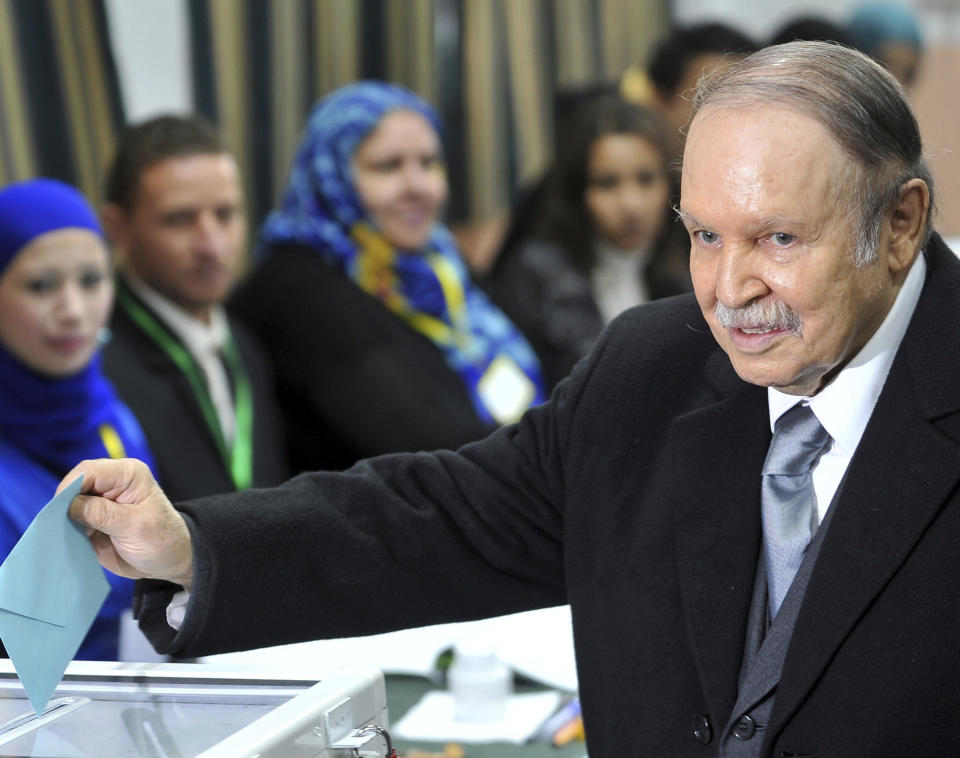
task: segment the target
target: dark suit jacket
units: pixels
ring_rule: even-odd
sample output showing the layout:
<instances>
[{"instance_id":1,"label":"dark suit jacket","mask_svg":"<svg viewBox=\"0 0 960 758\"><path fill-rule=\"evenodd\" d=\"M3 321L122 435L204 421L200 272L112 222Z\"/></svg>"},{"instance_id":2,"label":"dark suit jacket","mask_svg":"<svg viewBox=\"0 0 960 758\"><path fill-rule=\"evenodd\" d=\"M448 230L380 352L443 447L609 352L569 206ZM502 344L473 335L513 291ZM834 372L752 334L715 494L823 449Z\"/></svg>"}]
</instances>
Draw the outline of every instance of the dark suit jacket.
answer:
<instances>
[{"instance_id":1,"label":"dark suit jacket","mask_svg":"<svg viewBox=\"0 0 960 758\"><path fill-rule=\"evenodd\" d=\"M346 474L304 474L276 490L181 504L197 540L196 605L176 638L162 635L163 592L142 596L145 626L162 648L187 655L488 615L569 601L572 607L582 699L590 758L713 756L736 697L748 609L760 552L760 473L770 435L765 389L741 382L713 340L691 295L640 305L617 320L546 406L530 411L520 423L454 452L385 457L363 462ZM771 756L960 756L960 348L960 264L937 237L928 249L929 275L913 319L843 483L796 624L769 725L757 734ZM713 725L708 745L693 734L698 715Z\"/></svg>"},{"instance_id":2,"label":"dark suit jacket","mask_svg":"<svg viewBox=\"0 0 960 758\"><path fill-rule=\"evenodd\" d=\"M185 499L233 491L235 487L213 434L205 422L201 408L186 377L166 354L138 326L118 302L111 321L112 338L104 350L103 367L120 396L133 412L143 428L155 457L158 479L171 499ZM242 326L231 320L229 326L249 376L253 397L253 486L273 486L283 481L289 473L271 373L262 351Z\"/></svg>"}]
</instances>

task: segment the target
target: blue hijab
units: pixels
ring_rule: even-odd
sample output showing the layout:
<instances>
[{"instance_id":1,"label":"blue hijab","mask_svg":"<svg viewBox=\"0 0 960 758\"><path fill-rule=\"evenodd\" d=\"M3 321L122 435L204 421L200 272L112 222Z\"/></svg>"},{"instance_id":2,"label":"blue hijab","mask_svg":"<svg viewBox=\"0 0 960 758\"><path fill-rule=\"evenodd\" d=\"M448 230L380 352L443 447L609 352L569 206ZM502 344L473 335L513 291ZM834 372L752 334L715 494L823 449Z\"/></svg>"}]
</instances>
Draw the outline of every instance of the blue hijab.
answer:
<instances>
[{"instance_id":1,"label":"blue hijab","mask_svg":"<svg viewBox=\"0 0 960 758\"><path fill-rule=\"evenodd\" d=\"M386 83L366 81L342 87L318 102L311 111L279 208L269 215L260 233L260 255L266 255L277 246L293 243L313 248L384 305L434 342L468 389L479 418L492 425L498 421L478 387L494 361L508 357L523 373L532 386L531 405L544 401L545 395L539 363L530 345L503 313L472 282L451 234L442 224L435 224L423 249L415 251L397 251L381 236L362 206L351 176L351 160L357 148L391 110L404 109L421 114L441 136L442 132L436 112L416 94Z\"/></svg>"},{"instance_id":2,"label":"blue hijab","mask_svg":"<svg viewBox=\"0 0 960 758\"><path fill-rule=\"evenodd\" d=\"M153 463L143 432L129 410L120 400L101 369L99 352L79 373L63 378L52 378L38 374L25 366L0 343L0 435L61 476L82 459L110 457L120 454ZM0 279L15 256L34 239L45 233L68 228L86 229L102 237L102 232L91 208L81 194L68 185L49 179L38 179L10 185L0 191Z\"/></svg>"},{"instance_id":3,"label":"blue hijab","mask_svg":"<svg viewBox=\"0 0 960 758\"><path fill-rule=\"evenodd\" d=\"M882 44L893 42L907 43L919 53L924 46L919 24L909 8L897 2L871 2L857 8L850 20L847 28L853 39L855 46L872 57L880 56Z\"/></svg>"}]
</instances>

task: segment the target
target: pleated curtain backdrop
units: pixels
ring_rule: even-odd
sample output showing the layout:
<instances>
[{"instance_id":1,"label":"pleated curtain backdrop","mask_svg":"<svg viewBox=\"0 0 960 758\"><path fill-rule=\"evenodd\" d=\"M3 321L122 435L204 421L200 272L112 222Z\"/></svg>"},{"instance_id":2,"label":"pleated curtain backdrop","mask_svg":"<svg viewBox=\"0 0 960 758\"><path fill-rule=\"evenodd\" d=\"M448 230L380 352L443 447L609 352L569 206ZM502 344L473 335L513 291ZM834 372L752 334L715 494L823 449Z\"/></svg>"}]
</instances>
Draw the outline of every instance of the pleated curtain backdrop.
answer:
<instances>
[{"instance_id":1,"label":"pleated curtain backdrop","mask_svg":"<svg viewBox=\"0 0 960 758\"><path fill-rule=\"evenodd\" d=\"M115 66L109 46L105 13L102 0L0 0L0 185L37 176L57 178L79 187L93 202L99 202L102 194L102 176L124 119Z\"/></svg>"},{"instance_id":2,"label":"pleated curtain backdrop","mask_svg":"<svg viewBox=\"0 0 960 758\"><path fill-rule=\"evenodd\" d=\"M554 93L558 88L612 82L631 64L645 59L650 44L668 28L667 0L280 0L189 0L197 108L220 124L239 156L247 185L252 222L258 223L277 200L308 109L318 98L340 85L362 78L382 78L414 89L438 108L444 121L451 188L450 216L453 221L484 220L507 207L517 186L541 172L552 155Z\"/></svg>"},{"instance_id":3,"label":"pleated curtain backdrop","mask_svg":"<svg viewBox=\"0 0 960 758\"><path fill-rule=\"evenodd\" d=\"M614 82L628 65L645 59L649 45L668 28L668 0L186 0L190 32L192 76L196 110L218 123L238 157L246 187L251 225L255 228L276 202L310 105L333 88L361 78L380 78L410 87L436 106L443 117L451 188L450 221L484 221L508 206L517 187L540 173L552 157L555 95L560 89ZM103 0L0 0L0 184L42 174L76 184L96 203L101 200L102 176L124 119L116 71L110 49Z\"/></svg>"}]
</instances>

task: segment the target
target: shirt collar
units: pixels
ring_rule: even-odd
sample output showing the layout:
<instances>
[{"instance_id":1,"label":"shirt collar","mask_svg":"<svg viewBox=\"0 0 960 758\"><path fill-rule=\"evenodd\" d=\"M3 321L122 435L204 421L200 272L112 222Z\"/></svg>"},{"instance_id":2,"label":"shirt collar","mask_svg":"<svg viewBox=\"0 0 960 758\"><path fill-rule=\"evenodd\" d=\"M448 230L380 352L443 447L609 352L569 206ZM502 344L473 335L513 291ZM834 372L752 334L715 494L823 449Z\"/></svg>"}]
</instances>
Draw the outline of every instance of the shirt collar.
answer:
<instances>
[{"instance_id":1,"label":"shirt collar","mask_svg":"<svg viewBox=\"0 0 960 758\"><path fill-rule=\"evenodd\" d=\"M613 276L618 277L624 273L640 272L645 267L650 255L651 248L649 244L629 250L624 250L601 238L596 238L594 245L597 268L611 271Z\"/></svg>"},{"instance_id":2,"label":"shirt collar","mask_svg":"<svg viewBox=\"0 0 960 758\"><path fill-rule=\"evenodd\" d=\"M219 303L210 308L210 323L206 324L193 316L148 285L128 270L124 272L125 279L133 291L157 314L194 357L199 357L220 351L226 342L229 332L225 311Z\"/></svg>"},{"instance_id":3,"label":"shirt collar","mask_svg":"<svg viewBox=\"0 0 960 758\"><path fill-rule=\"evenodd\" d=\"M808 403L821 423L840 448L852 455L868 422L920 296L925 279L926 264L922 253L917 256L891 309L870 340L827 386L813 397L802 397L786 394L773 388L767 388L771 430L781 415L800 401Z\"/></svg>"}]
</instances>

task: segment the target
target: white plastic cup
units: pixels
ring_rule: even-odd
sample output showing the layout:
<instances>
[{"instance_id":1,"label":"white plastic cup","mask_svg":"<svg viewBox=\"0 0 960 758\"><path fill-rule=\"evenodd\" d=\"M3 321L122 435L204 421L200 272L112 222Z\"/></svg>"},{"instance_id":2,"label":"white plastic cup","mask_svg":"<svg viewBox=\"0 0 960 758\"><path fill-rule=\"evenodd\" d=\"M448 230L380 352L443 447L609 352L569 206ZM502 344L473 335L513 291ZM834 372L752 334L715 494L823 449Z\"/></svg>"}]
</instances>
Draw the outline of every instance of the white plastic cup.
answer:
<instances>
[{"instance_id":1,"label":"white plastic cup","mask_svg":"<svg viewBox=\"0 0 960 758\"><path fill-rule=\"evenodd\" d=\"M453 661L447 673L448 687L454 702L454 720L469 722L483 722L496 720L505 717L509 697L512 691L512 674L509 668L499 660L489 643L476 639L459 641L455 646Z\"/></svg>"}]
</instances>

